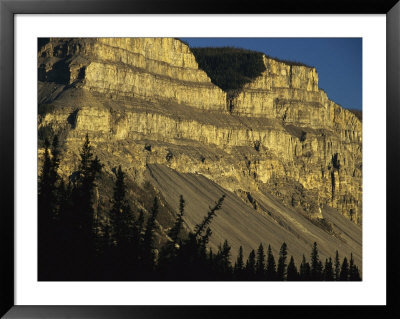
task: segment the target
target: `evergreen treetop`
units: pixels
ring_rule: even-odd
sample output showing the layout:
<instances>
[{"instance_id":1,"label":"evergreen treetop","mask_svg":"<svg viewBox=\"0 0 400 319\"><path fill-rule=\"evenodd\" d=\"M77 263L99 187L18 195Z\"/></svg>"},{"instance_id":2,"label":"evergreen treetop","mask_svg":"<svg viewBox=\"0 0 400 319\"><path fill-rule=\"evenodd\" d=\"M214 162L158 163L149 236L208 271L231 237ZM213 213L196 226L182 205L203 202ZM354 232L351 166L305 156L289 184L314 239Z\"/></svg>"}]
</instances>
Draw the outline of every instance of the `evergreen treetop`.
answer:
<instances>
[{"instance_id":1,"label":"evergreen treetop","mask_svg":"<svg viewBox=\"0 0 400 319\"><path fill-rule=\"evenodd\" d=\"M299 274L293 258L293 256L291 256L287 269L287 281L295 281L299 280Z\"/></svg>"},{"instance_id":2,"label":"evergreen treetop","mask_svg":"<svg viewBox=\"0 0 400 319\"><path fill-rule=\"evenodd\" d=\"M267 280L276 280L276 266L275 259L272 253L272 250L270 245L268 245L267 256L266 275Z\"/></svg>"},{"instance_id":3,"label":"evergreen treetop","mask_svg":"<svg viewBox=\"0 0 400 319\"><path fill-rule=\"evenodd\" d=\"M286 267L287 249L287 245L284 241L280 249L279 256L277 271L277 280L285 280L286 276Z\"/></svg>"},{"instance_id":4,"label":"evergreen treetop","mask_svg":"<svg viewBox=\"0 0 400 319\"><path fill-rule=\"evenodd\" d=\"M263 279L264 278L265 270L265 258L264 249L262 243L260 243L260 244L257 251L256 270L256 274L259 279Z\"/></svg>"}]
</instances>

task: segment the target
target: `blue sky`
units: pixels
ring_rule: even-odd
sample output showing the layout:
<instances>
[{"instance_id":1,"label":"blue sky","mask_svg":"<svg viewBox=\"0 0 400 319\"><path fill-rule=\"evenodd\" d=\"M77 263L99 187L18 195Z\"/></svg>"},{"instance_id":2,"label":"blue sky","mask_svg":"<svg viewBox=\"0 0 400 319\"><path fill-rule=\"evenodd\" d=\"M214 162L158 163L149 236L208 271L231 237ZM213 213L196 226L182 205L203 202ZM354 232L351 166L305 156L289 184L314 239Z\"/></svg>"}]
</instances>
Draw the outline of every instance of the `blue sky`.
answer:
<instances>
[{"instance_id":1,"label":"blue sky","mask_svg":"<svg viewBox=\"0 0 400 319\"><path fill-rule=\"evenodd\" d=\"M253 50L265 53L270 56L287 60L298 61L316 67L319 77L319 87L324 89L330 99L346 108L362 110L362 38L180 38L184 41L188 43L190 47L200 47L211 46L215 47L226 46L231 46Z\"/></svg>"}]
</instances>

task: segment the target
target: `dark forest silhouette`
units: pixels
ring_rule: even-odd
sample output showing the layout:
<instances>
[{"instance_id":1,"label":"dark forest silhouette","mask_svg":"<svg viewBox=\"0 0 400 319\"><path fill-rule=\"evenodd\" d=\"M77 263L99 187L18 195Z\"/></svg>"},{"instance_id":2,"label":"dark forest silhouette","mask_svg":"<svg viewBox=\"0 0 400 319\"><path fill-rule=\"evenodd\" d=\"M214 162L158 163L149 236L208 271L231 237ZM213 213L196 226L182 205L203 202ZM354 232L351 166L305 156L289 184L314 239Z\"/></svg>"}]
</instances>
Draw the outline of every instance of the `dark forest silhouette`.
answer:
<instances>
[{"instance_id":1,"label":"dark forest silhouette","mask_svg":"<svg viewBox=\"0 0 400 319\"><path fill-rule=\"evenodd\" d=\"M117 170L110 211L107 213L109 222L101 224L97 222L94 198L96 186L103 166L94 154L87 134L81 150L78 169L66 184L59 174L60 155L58 138L56 134L51 144L46 141L43 164L38 181L38 280L76 281L101 280L125 281L136 280L181 280L196 281L200 280L217 281L235 280L280 281L354 281L361 280L358 268L354 263L352 255L341 262L337 250L335 259L326 259L324 265L319 257L317 243L313 244L309 263L304 255L298 270L292 255L288 263L287 244L282 242L277 263L269 244L266 253L261 242L256 251L252 250L246 260L243 254L243 247L239 248L238 255L233 265L231 261L231 248L226 240L215 253L207 247L212 231L210 226L214 217L223 204L226 195L222 195L201 221L188 234L183 232L183 222L185 203L184 198L180 196L178 213L174 224L168 232L168 241L156 250L154 237L159 204L156 196L147 219L142 211L134 212L130 206L126 197L127 189L124 172L120 166Z\"/></svg>"}]
</instances>

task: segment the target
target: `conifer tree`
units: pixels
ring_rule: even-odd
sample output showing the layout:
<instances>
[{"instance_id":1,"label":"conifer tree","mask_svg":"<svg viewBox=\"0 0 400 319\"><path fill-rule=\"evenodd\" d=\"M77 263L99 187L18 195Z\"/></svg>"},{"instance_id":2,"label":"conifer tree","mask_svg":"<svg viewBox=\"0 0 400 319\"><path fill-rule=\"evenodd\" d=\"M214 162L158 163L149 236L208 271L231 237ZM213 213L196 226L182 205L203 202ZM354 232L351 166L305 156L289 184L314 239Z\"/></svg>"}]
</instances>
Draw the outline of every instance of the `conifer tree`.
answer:
<instances>
[{"instance_id":1,"label":"conifer tree","mask_svg":"<svg viewBox=\"0 0 400 319\"><path fill-rule=\"evenodd\" d=\"M201 254L201 255L205 256L204 255L206 251L206 247L212 234L211 228L209 227L208 226L204 234L200 237L199 241L198 241Z\"/></svg>"},{"instance_id":2,"label":"conifer tree","mask_svg":"<svg viewBox=\"0 0 400 319\"><path fill-rule=\"evenodd\" d=\"M187 253L192 255L192 262L195 262L194 267L198 268L200 273L205 269L201 269L201 265L206 259L206 247L211 236L212 232L209 226L217 211L221 209L225 197L224 193L215 204L214 207L210 207L208 212L201 223L197 224L194 229L194 233L191 232L189 235L189 239L186 244L188 251Z\"/></svg>"},{"instance_id":3,"label":"conifer tree","mask_svg":"<svg viewBox=\"0 0 400 319\"><path fill-rule=\"evenodd\" d=\"M349 267L349 280L352 280L350 279L352 276L352 270L353 270L355 266L354 263L353 255L352 252L350 256Z\"/></svg>"},{"instance_id":4,"label":"conifer tree","mask_svg":"<svg viewBox=\"0 0 400 319\"><path fill-rule=\"evenodd\" d=\"M59 183L61 182L61 178L58 173L59 163L58 136L56 134L53 139L51 150L52 157L50 154L50 144L46 138L45 143L44 159L38 184L38 202L40 214L38 218L42 217L48 222L55 219L58 212L59 199Z\"/></svg>"},{"instance_id":5,"label":"conifer tree","mask_svg":"<svg viewBox=\"0 0 400 319\"><path fill-rule=\"evenodd\" d=\"M275 259L272 253L272 250L270 245L268 245L267 256L266 275L266 280L272 281L276 280L276 266Z\"/></svg>"},{"instance_id":6,"label":"conifer tree","mask_svg":"<svg viewBox=\"0 0 400 319\"><path fill-rule=\"evenodd\" d=\"M202 221L194 227L194 231L189 233L187 239L182 242L182 245L177 256L177 266L176 271L181 279L191 280L195 277L197 281L206 278L210 278L210 273L207 272L207 265L213 264L213 268L219 262L215 257L211 264L211 260L207 254L207 245L212 232L209 226L217 211L221 208L225 195L223 195L216 203L214 207L210 207L209 211Z\"/></svg>"},{"instance_id":7,"label":"conifer tree","mask_svg":"<svg viewBox=\"0 0 400 319\"><path fill-rule=\"evenodd\" d=\"M328 258L330 259L326 259L323 273L323 277L325 281L333 281L334 279L334 275L332 261L331 257Z\"/></svg>"},{"instance_id":8,"label":"conifer tree","mask_svg":"<svg viewBox=\"0 0 400 319\"><path fill-rule=\"evenodd\" d=\"M311 265L310 280L315 281L323 280L322 279L322 265L319 260L319 256L318 251L317 244L315 241L312 248L311 257Z\"/></svg>"},{"instance_id":9,"label":"conifer tree","mask_svg":"<svg viewBox=\"0 0 400 319\"><path fill-rule=\"evenodd\" d=\"M243 280L244 263L243 258L243 249L241 245L239 248L239 253L236 261L234 267L234 275L236 280Z\"/></svg>"},{"instance_id":10,"label":"conifer tree","mask_svg":"<svg viewBox=\"0 0 400 319\"><path fill-rule=\"evenodd\" d=\"M60 212L60 204L62 200L63 190L60 186L62 180L58 173L59 161L58 138L55 134L50 150L50 143L46 138L45 142L44 159L40 174L38 178L38 264L39 278L52 278L59 267L60 258L63 253L61 245L62 241L59 218Z\"/></svg>"},{"instance_id":11,"label":"conifer tree","mask_svg":"<svg viewBox=\"0 0 400 319\"><path fill-rule=\"evenodd\" d=\"M60 161L59 155L60 155L58 135L56 133L53 138L51 150L52 155L51 162L51 168L49 176L50 180L52 198L50 199L54 204L52 210L53 215L54 219L58 219L59 207L62 195L62 188L60 188L62 180L58 172Z\"/></svg>"},{"instance_id":12,"label":"conifer tree","mask_svg":"<svg viewBox=\"0 0 400 319\"><path fill-rule=\"evenodd\" d=\"M210 262L211 264L214 258L214 256L212 248L210 248L209 251L209 252L208 258Z\"/></svg>"},{"instance_id":13,"label":"conifer tree","mask_svg":"<svg viewBox=\"0 0 400 319\"><path fill-rule=\"evenodd\" d=\"M286 279L286 266L287 250L287 246L285 242L284 242L281 247L280 249L278 262L277 273L277 280L278 280L282 281Z\"/></svg>"},{"instance_id":14,"label":"conifer tree","mask_svg":"<svg viewBox=\"0 0 400 319\"><path fill-rule=\"evenodd\" d=\"M321 260L319 260L318 263L317 274L318 272L318 279L319 281L323 280L324 276L323 278L323 264Z\"/></svg>"},{"instance_id":15,"label":"conifer tree","mask_svg":"<svg viewBox=\"0 0 400 319\"><path fill-rule=\"evenodd\" d=\"M349 280L352 281L360 281L361 279L358 268L354 263L353 255L351 252L351 256L349 266Z\"/></svg>"},{"instance_id":16,"label":"conifer tree","mask_svg":"<svg viewBox=\"0 0 400 319\"><path fill-rule=\"evenodd\" d=\"M48 197L50 196L51 192L50 178L52 166L50 157L49 152L49 143L46 138L45 143L44 159L38 184L38 197L39 213L43 212L46 214L50 214L50 207L48 207L49 203ZM40 214L39 216L39 222L40 220Z\"/></svg>"},{"instance_id":17,"label":"conifer tree","mask_svg":"<svg viewBox=\"0 0 400 319\"><path fill-rule=\"evenodd\" d=\"M133 271L136 267L136 262L138 258L137 253L137 244L133 241L137 240L134 227L135 220L134 215L126 198L127 187L125 183L125 174L120 165L116 172L116 179L114 187L113 198L111 201L112 206L109 214L110 220L110 225L106 225L104 230L108 233L105 238L97 238L97 241L107 240L111 241L106 248L103 265L107 265L111 278L118 280L125 280L132 279L135 274Z\"/></svg>"},{"instance_id":18,"label":"conifer tree","mask_svg":"<svg viewBox=\"0 0 400 319\"><path fill-rule=\"evenodd\" d=\"M132 212L129 204L126 198L126 194L125 173L122 171L121 166L119 166L116 175L116 179L112 203L112 207L110 213L111 226L113 230L113 238L119 248L127 248L132 249L133 235L134 216ZM125 251L122 253L126 254L129 252Z\"/></svg>"},{"instance_id":19,"label":"conifer tree","mask_svg":"<svg viewBox=\"0 0 400 319\"><path fill-rule=\"evenodd\" d=\"M262 243L260 243L260 244L257 251L256 270L256 278L259 280L263 280L265 276L265 258L264 249Z\"/></svg>"},{"instance_id":20,"label":"conifer tree","mask_svg":"<svg viewBox=\"0 0 400 319\"><path fill-rule=\"evenodd\" d=\"M359 281L363 280L361 278L360 270L359 272L358 266L355 266L354 273L353 275L355 276L353 277L355 281Z\"/></svg>"},{"instance_id":21,"label":"conifer tree","mask_svg":"<svg viewBox=\"0 0 400 319\"><path fill-rule=\"evenodd\" d=\"M340 281L347 281L349 278L349 267L347 259L347 257L344 257L343 262L341 267L340 276Z\"/></svg>"},{"instance_id":22,"label":"conifer tree","mask_svg":"<svg viewBox=\"0 0 400 319\"><path fill-rule=\"evenodd\" d=\"M287 281L295 281L299 280L299 272L298 274L297 268L294 261L293 256L291 256L287 269Z\"/></svg>"},{"instance_id":23,"label":"conifer tree","mask_svg":"<svg viewBox=\"0 0 400 319\"><path fill-rule=\"evenodd\" d=\"M178 251L178 247L180 247L179 240L179 235L182 228L184 211L184 206L185 202L182 195L180 195L179 208L179 213L172 228L169 230L168 235L171 240L166 243L161 249L158 260L159 271L163 273L162 275L166 275L170 271L169 267L174 267L175 259L177 255Z\"/></svg>"},{"instance_id":24,"label":"conifer tree","mask_svg":"<svg viewBox=\"0 0 400 319\"><path fill-rule=\"evenodd\" d=\"M300 280L303 281L309 281L310 279L310 271L311 273L310 265L306 260L306 259L303 253L303 257L302 262L300 266L300 271L299 276L300 274Z\"/></svg>"},{"instance_id":25,"label":"conifer tree","mask_svg":"<svg viewBox=\"0 0 400 319\"><path fill-rule=\"evenodd\" d=\"M247 260L245 269L246 273L246 278L249 280L254 280L255 278L255 273L256 259L256 255L254 250L252 250L249 255Z\"/></svg>"},{"instance_id":26,"label":"conifer tree","mask_svg":"<svg viewBox=\"0 0 400 319\"><path fill-rule=\"evenodd\" d=\"M51 160L53 171L52 169L53 177L53 181L56 182L60 179L60 176L59 176L57 171L59 167L60 161L59 155L60 155L59 145L59 141L58 136L56 133L53 138L52 145L52 160Z\"/></svg>"},{"instance_id":27,"label":"conifer tree","mask_svg":"<svg viewBox=\"0 0 400 319\"><path fill-rule=\"evenodd\" d=\"M168 235L171 238L173 245L174 248L178 241L178 237L182 228L183 223L184 209L185 202L182 195L180 195L179 209L179 213L176 220L174 225L169 232Z\"/></svg>"},{"instance_id":28,"label":"conifer tree","mask_svg":"<svg viewBox=\"0 0 400 319\"><path fill-rule=\"evenodd\" d=\"M73 196L72 201L74 205L73 211L76 218L77 218L76 223L81 231L80 235L84 237L78 240L88 241L86 243L91 243L93 239L94 211L93 204L94 192L96 185L95 181L98 174L100 173L103 166L100 162L97 156L93 159L92 145L91 147L88 135L87 133L85 139L80 155L81 158L77 174L77 178L73 192Z\"/></svg>"},{"instance_id":29,"label":"conifer tree","mask_svg":"<svg viewBox=\"0 0 400 319\"><path fill-rule=\"evenodd\" d=\"M70 183L66 185L64 179L61 178L60 181L58 189L58 202L59 206L58 211L58 215L59 231L61 232L64 227L63 223L64 219L64 215L67 202L68 202L71 191L71 185Z\"/></svg>"},{"instance_id":30,"label":"conifer tree","mask_svg":"<svg viewBox=\"0 0 400 319\"><path fill-rule=\"evenodd\" d=\"M142 235L144 220L144 214L142 209L141 211L140 209L138 218L135 220L134 225L133 241L136 247L136 251L138 251L141 243Z\"/></svg>"},{"instance_id":31,"label":"conifer tree","mask_svg":"<svg viewBox=\"0 0 400 319\"><path fill-rule=\"evenodd\" d=\"M154 231L156 219L158 212L158 202L157 197L155 197L149 218L148 217L146 228L143 239L143 249L142 254L144 270L148 273L151 273L154 267L155 256L154 253Z\"/></svg>"},{"instance_id":32,"label":"conifer tree","mask_svg":"<svg viewBox=\"0 0 400 319\"><path fill-rule=\"evenodd\" d=\"M80 161L69 197L66 201L63 210L63 217L65 228L65 234L68 241L65 245L66 249L65 255L67 256L72 266L68 270L70 276L75 280L87 280L94 272L95 267L94 262L96 251L96 242L95 219L95 211L94 204L96 184L96 179L101 171L102 165L97 157L94 158L88 135L86 133L86 137L80 153Z\"/></svg>"},{"instance_id":33,"label":"conifer tree","mask_svg":"<svg viewBox=\"0 0 400 319\"><path fill-rule=\"evenodd\" d=\"M335 265L334 279L337 281L341 280L340 279L340 262L338 250L336 250L335 263L334 267Z\"/></svg>"},{"instance_id":34,"label":"conifer tree","mask_svg":"<svg viewBox=\"0 0 400 319\"><path fill-rule=\"evenodd\" d=\"M222 195L222 196L217 202L214 207L210 208L209 212L208 213L204 218L202 222L196 225L194 231L194 237L201 236L204 231L205 231L207 227L211 222L216 213L219 209L221 209L225 196L225 194Z\"/></svg>"},{"instance_id":35,"label":"conifer tree","mask_svg":"<svg viewBox=\"0 0 400 319\"><path fill-rule=\"evenodd\" d=\"M362 280L361 277L358 266L355 265L352 273L352 277L348 280L356 281L360 281Z\"/></svg>"},{"instance_id":36,"label":"conifer tree","mask_svg":"<svg viewBox=\"0 0 400 319\"><path fill-rule=\"evenodd\" d=\"M230 279L231 272L230 253L231 248L229 245L227 240L225 240L222 246L219 246L218 252L215 258L216 260L217 271L217 275L221 280L225 280Z\"/></svg>"}]
</instances>

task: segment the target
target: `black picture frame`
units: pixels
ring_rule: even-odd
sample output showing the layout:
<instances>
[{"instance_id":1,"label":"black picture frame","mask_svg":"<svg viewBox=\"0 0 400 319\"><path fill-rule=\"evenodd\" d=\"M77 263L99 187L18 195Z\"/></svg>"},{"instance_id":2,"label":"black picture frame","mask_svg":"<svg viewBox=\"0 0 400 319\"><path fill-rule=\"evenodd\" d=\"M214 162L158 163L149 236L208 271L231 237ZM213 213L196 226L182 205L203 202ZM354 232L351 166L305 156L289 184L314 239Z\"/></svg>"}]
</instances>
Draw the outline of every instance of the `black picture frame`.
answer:
<instances>
[{"instance_id":1,"label":"black picture frame","mask_svg":"<svg viewBox=\"0 0 400 319\"><path fill-rule=\"evenodd\" d=\"M398 294L399 278L397 271L399 233L398 229L399 221L396 197L397 193L399 153L398 149L400 132L399 118L400 94L400 3L396 0L342 0L310 1L292 0L256 3L249 1L239 3L208 1L195 2L176 0L139 0L135 1L121 0L55 0L51 1L35 0L0 0L0 150L0 204L0 315L6 318L166 318L199 318L210 317L227 318L246 317L251 315L308 317L316 315L339 318L370 316L377 318L399 318ZM387 100L386 113L387 136L386 143L387 151L386 156L387 200L386 204L387 232L387 306L189 306L27 306L15 305L14 300L14 172L14 23L14 14L40 14L127 14L131 13L138 14L216 14L229 13L262 14L311 14L385 14L387 23L386 35L387 51Z\"/></svg>"}]
</instances>

